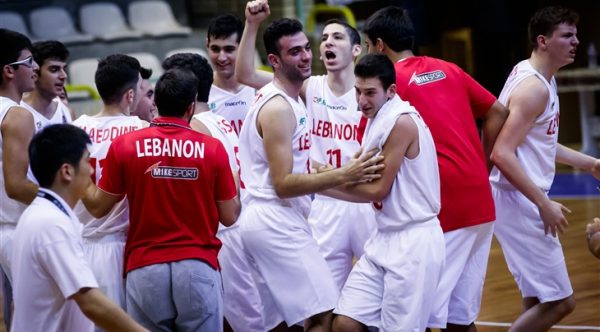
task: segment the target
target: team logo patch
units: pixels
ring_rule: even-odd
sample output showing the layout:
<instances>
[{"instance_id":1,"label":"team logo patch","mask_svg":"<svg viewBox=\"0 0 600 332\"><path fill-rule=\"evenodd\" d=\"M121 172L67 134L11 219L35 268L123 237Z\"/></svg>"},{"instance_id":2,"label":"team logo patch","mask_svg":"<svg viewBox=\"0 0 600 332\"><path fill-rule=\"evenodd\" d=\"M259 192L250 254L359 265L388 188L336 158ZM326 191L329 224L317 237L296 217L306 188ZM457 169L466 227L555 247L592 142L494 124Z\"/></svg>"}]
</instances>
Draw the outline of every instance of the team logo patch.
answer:
<instances>
[{"instance_id":1,"label":"team logo patch","mask_svg":"<svg viewBox=\"0 0 600 332\"><path fill-rule=\"evenodd\" d=\"M211 111L214 111L216 108L216 103L214 102L210 103L209 102L208 106Z\"/></svg>"},{"instance_id":2,"label":"team logo patch","mask_svg":"<svg viewBox=\"0 0 600 332\"><path fill-rule=\"evenodd\" d=\"M414 82L418 85L422 85L430 83L441 80L446 78L446 76L444 72L440 70L436 70L436 71L425 73L420 74L416 74L416 72L414 72L411 78L408 83L408 85L409 85Z\"/></svg>"},{"instance_id":3,"label":"team logo patch","mask_svg":"<svg viewBox=\"0 0 600 332\"><path fill-rule=\"evenodd\" d=\"M192 180L196 180L198 177L198 169L196 168L173 167L167 166L159 166L161 162L160 161L148 168L144 173L150 173L153 178L171 179Z\"/></svg>"},{"instance_id":4,"label":"team logo patch","mask_svg":"<svg viewBox=\"0 0 600 332\"><path fill-rule=\"evenodd\" d=\"M325 106L326 104L326 102L324 98L318 97L314 96L316 97L313 97L313 103L314 103Z\"/></svg>"},{"instance_id":5,"label":"team logo patch","mask_svg":"<svg viewBox=\"0 0 600 332\"><path fill-rule=\"evenodd\" d=\"M304 117L300 118L299 123L300 126L305 125L306 121L306 119L307 118Z\"/></svg>"}]
</instances>

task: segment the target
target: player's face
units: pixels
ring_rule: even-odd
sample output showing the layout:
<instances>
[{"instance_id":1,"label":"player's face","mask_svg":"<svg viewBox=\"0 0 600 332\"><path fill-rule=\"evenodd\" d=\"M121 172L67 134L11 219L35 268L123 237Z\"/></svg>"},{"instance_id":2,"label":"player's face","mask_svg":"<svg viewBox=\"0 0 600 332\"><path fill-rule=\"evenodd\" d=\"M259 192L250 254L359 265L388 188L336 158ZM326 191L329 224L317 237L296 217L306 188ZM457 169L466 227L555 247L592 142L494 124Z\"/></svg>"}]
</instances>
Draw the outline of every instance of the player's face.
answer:
<instances>
[{"instance_id":1,"label":"player's face","mask_svg":"<svg viewBox=\"0 0 600 332\"><path fill-rule=\"evenodd\" d=\"M14 75L14 83L17 87L20 93L28 92L33 90L35 86L35 82L37 75L34 73L40 69L38 65L33 59L31 63L27 62L12 66L9 66L12 71ZM19 57L15 62L21 61L33 56L28 49L23 49Z\"/></svg>"},{"instance_id":2,"label":"player's face","mask_svg":"<svg viewBox=\"0 0 600 332\"><path fill-rule=\"evenodd\" d=\"M132 114L137 116L143 120L150 122L156 117L157 113L156 106L154 102L154 90L149 80L143 79L141 83L141 96L137 107Z\"/></svg>"},{"instance_id":3,"label":"player's face","mask_svg":"<svg viewBox=\"0 0 600 332\"><path fill-rule=\"evenodd\" d=\"M365 42L368 54L374 54L379 53L375 46L375 44L370 40L368 36L365 35Z\"/></svg>"},{"instance_id":4,"label":"player's face","mask_svg":"<svg viewBox=\"0 0 600 332\"><path fill-rule=\"evenodd\" d=\"M92 176L94 171L90 163L90 153L88 149L86 149L83 154L80 160L78 165L78 169L74 171L73 186L77 190L78 196L76 197L83 197L87 189L91 182Z\"/></svg>"},{"instance_id":5,"label":"player's face","mask_svg":"<svg viewBox=\"0 0 600 332\"><path fill-rule=\"evenodd\" d=\"M565 23L560 23L549 38L546 39L546 44L548 51L553 59L562 67L563 66L574 62L577 47L579 43L577 36L577 26Z\"/></svg>"},{"instance_id":6,"label":"player's face","mask_svg":"<svg viewBox=\"0 0 600 332\"><path fill-rule=\"evenodd\" d=\"M365 117L370 119L375 117L375 116L380 109L395 93L395 84L393 84L386 90L384 90L381 82L377 77L368 78L356 77L355 88L358 106Z\"/></svg>"},{"instance_id":7,"label":"player's face","mask_svg":"<svg viewBox=\"0 0 600 332\"><path fill-rule=\"evenodd\" d=\"M269 56L274 58L271 62L274 66L275 70L278 71L290 81L296 82L299 81L303 81L311 76L311 69L312 53L309 41L305 34L302 31L294 35L282 37L279 41L280 51L280 55L269 54Z\"/></svg>"},{"instance_id":8,"label":"player's face","mask_svg":"<svg viewBox=\"0 0 600 332\"><path fill-rule=\"evenodd\" d=\"M141 87L143 80L140 74L138 74L138 80L135 87L134 92L133 100L131 105L130 106L130 110L136 110L142 95L142 89Z\"/></svg>"},{"instance_id":9,"label":"player's face","mask_svg":"<svg viewBox=\"0 0 600 332\"><path fill-rule=\"evenodd\" d=\"M321 37L320 50L320 57L324 64L327 71L333 71L337 69L341 69L346 68L352 64L354 59L360 52L360 46L353 47L351 43L350 38L345 27L339 24L334 23L325 26ZM354 54L354 48L357 48L357 54Z\"/></svg>"},{"instance_id":10,"label":"player's face","mask_svg":"<svg viewBox=\"0 0 600 332\"><path fill-rule=\"evenodd\" d=\"M207 46L209 58L217 75L226 79L233 77L235 69L235 63L239 44L237 40L238 35L235 33L226 38L209 38L208 41Z\"/></svg>"},{"instance_id":11,"label":"player's face","mask_svg":"<svg viewBox=\"0 0 600 332\"><path fill-rule=\"evenodd\" d=\"M49 99L52 99L64 93L64 87L67 79L66 66L65 62L55 59L46 59L37 72L36 88L40 94Z\"/></svg>"}]
</instances>

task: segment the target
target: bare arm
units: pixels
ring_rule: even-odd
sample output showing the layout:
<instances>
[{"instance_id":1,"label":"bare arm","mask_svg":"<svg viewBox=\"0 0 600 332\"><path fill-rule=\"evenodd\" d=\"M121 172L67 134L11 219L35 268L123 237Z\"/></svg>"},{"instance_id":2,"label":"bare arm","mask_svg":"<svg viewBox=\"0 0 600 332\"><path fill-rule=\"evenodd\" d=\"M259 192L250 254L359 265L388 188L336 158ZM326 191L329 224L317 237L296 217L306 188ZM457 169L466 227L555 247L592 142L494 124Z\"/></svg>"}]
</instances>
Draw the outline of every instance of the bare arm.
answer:
<instances>
[{"instance_id":1,"label":"bare arm","mask_svg":"<svg viewBox=\"0 0 600 332\"><path fill-rule=\"evenodd\" d=\"M508 117L495 143L491 156L492 161L509 181L524 195L538 207L546 233L551 232L555 237L558 230L561 234L568 223L563 213L570 211L560 203L552 201L547 196L526 174L522 168L516 155L516 150L529 132L538 116L543 113L547 102L549 91L537 77L530 77L519 84L511 96L507 105L510 110Z\"/></svg>"},{"instance_id":2,"label":"bare arm","mask_svg":"<svg viewBox=\"0 0 600 332\"><path fill-rule=\"evenodd\" d=\"M116 195L110 194L100 189L93 183L87 188L86 195L82 198L82 202L91 215L96 218L100 218L108 214L114 206L117 203L123 199L124 195Z\"/></svg>"},{"instance_id":3,"label":"bare arm","mask_svg":"<svg viewBox=\"0 0 600 332\"><path fill-rule=\"evenodd\" d=\"M217 206L219 214L220 221L223 225L228 227L234 224L238 217L241 209L241 205L240 201L239 196L237 196L230 200L225 201L217 202Z\"/></svg>"},{"instance_id":4,"label":"bare arm","mask_svg":"<svg viewBox=\"0 0 600 332\"><path fill-rule=\"evenodd\" d=\"M595 257L600 259L600 218L594 218L593 223L588 224L586 228L588 247L590 251Z\"/></svg>"},{"instance_id":5,"label":"bare arm","mask_svg":"<svg viewBox=\"0 0 600 332\"><path fill-rule=\"evenodd\" d=\"M500 131L508 116L509 110L497 100L496 100L485 114L482 127L483 131L482 140L485 155L487 160L488 168L488 173L492 168L492 164L490 158L494 144Z\"/></svg>"},{"instance_id":6,"label":"bare arm","mask_svg":"<svg viewBox=\"0 0 600 332\"><path fill-rule=\"evenodd\" d=\"M1 124L3 173L7 195L11 198L25 204L30 204L36 196L38 190L38 186L27 178L27 174L29 167L29 163L28 146L35 132L35 127L33 117L26 109L19 107L14 107L9 110Z\"/></svg>"},{"instance_id":7,"label":"bare arm","mask_svg":"<svg viewBox=\"0 0 600 332\"><path fill-rule=\"evenodd\" d=\"M558 144L556 157L556 161L560 163L564 164L590 172L595 178L600 179L600 160L577 151L567 147L561 144Z\"/></svg>"},{"instance_id":8,"label":"bare arm","mask_svg":"<svg viewBox=\"0 0 600 332\"><path fill-rule=\"evenodd\" d=\"M352 159L344 166L327 172L315 174L299 173L292 173L293 165L293 155L292 144L299 144L292 141L292 136L295 129L296 123L292 108L282 96L276 96L267 102L261 109L257 119L259 132L262 136L268 162L270 174L277 195L282 198L294 197L322 191L344 183L369 179L378 178L378 174L372 174L384 166L374 164L381 161L383 157L371 158L375 152L366 153L357 159Z\"/></svg>"},{"instance_id":9,"label":"bare arm","mask_svg":"<svg viewBox=\"0 0 600 332\"><path fill-rule=\"evenodd\" d=\"M388 195L405 156L414 154L416 156L419 151L418 128L412 119L408 116L401 116L396 122L385 143L382 152L386 157L386 166L381 172L381 178L375 181L344 185L337 187L332 191L328 191L332 196L341 199L357 202L380 202Z\"/></svg>"},{"instance_id":10,"label":"bare arm","mask_svg":"<svg viewBox=\"0 0 600 332\"><path fill-rule=\"evenodd\" d=\"M254 63L256 40L260 23L270 15L270 10L267 0L248 1L245 12L246 20L244 29L238 49L238 53L236 61L235 72L236 80L241 83L257 89L259 89L273 80L273 74L256 69Z\"/></svg>"},{"instance_id":11,"label":"bare arm","mask_svg":"<svg viewBox=\"0 0 600 332\"><path fill-rule=\"evenodd\" d=\"M96 288L83 288L71 297L77 304L84 315L94 322L98 326L104 330L109 331L148 331L137 323L119 307L108 299L101 291Z\"/></svg>"}]
</instances>

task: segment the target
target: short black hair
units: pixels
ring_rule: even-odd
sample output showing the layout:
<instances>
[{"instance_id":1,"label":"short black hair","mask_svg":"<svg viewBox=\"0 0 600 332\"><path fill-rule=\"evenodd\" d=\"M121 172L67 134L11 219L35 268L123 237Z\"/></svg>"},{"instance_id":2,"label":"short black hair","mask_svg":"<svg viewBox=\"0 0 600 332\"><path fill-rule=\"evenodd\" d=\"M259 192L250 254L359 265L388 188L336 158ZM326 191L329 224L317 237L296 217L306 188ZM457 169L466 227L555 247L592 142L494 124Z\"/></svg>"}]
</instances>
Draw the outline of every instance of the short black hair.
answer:
<instances>
[{"instance_id":1,"label":"short black hair","mask_svg":"<svg viewBox=\"0 0 600 332\"><path fill-rule=\"evenodd\" d=\"M64 44L58 41L54 40L47 41L41 41L33 43L32 48L32 53L33 57L37 64L41 67L46 60L56 60L66 62L70 54L70 53Z\"/></svg>"},{"instance_id":2,"label":"short black hair","mask_svg":"<svg viewBox=\"0 0 600 332\"><path fill-rule=\"evenodd\" d=\"M414 26L407 10L400 7L392 6L388 6L377 11L368 18L364 25L363 31L372 43L375 43L378 37L389 47L396 52L407 50L411 50L414 46L415 34Z\"/></svg>"},{"instance_id":3,"label":"short black hair","mask_svg":"<svg viewBox=\"0 0 600 332\"><path fill-rule=\"evenodd\" d=\"M31 50L32 48L31 41L24 35L18 32L6 29L0 28L0 44L2 48L2 51L0 51L0 70L6 65L13 62L17 61L22 51L26 49ZM1 70L0 73L0 84L4 83L3 82L3 76Z\"/></svg>"},{"instance_id":4,"label":"short black hair","mask_svg":"<svg viewBox=\"0 0 600 332\"><path fill-rule=\"evenodd\" d=\"M347 34L348 34L351 45L361 45L361 39L360 34L357 29L352 26L346 22L342 20L338 19L331 19L327 21L326 21L324 25L324 28L331 24L337 24L343 26L345 29Z\"/></svg>"},{"instance_id":5,"label":"short black hair","mask_svg":"<svg viewBox=\"0 0 600 332\"><path fill-rule=\"evenodd\" d=\"M263 34L263 40L267 54L271 54L280 55L280 49L279 40L283 37L288 36L292 36L300 32L303 32L303 27L301 22L295 19L283 18L274 21L269 24L265 30Z\"/></svg>"},{"instance_id":6,"label":"short black hair","mask_svg":"<svg viewBox=\"0 0 600 332\"><path fill-rule=\"evenodd\" d=\"M131 89L135 89L137 83L141 72L141 65L137 59L127 55L121 54L112 54L100 60L95 75L95 81L98 92L105 104L113 104L119 102L125 93Z\"/></svg>"},{"instance_id":7,"label":"short black hair","mask_svg":"<svg viewBox=\"0 0 600 332\"><path fill-rule=\"evenodd\" d=\"M368 54L361 58L355 66L354 73L356 77L365 78L378 78L382 84L384 90L387 90L391 85L395 83L396 79L394 64L391 61L385 54L373 54Z\"/></svg>"},{"instance_id":8,"label":"short black hair","mask_svg":"<svg viewBox=\"0 0 600 332\"><path fill-rule=\"evenodd\" d=\"M78 127L68 124L54 124L46 127L39 132L33 137L28 149L31 169L40 186L45 188L49 188L53 185L57 172L63 164L67 163L79 170L79 163L88 145L91 141L87 133Z\"/></svg>"},{"instance_id":9,"label":"short black hair","mask_svg":"<svg viewBox=\"0 0 600 332\"><path fill-rule=\"evenodd\" d=\"M147 80L148 79L152 76L153 70L150 68L141 67L140 70L140 74L142 78L143 79Z\"/></svg>"},{"instance_id":10,"label":"short black hair","mask_svg":"<svg viewBox=\"0 0 600 332\"><path fill-rule=\"evenodd\" d=\"M197 101L204 102L208 102L208 99L213 81L213 72L211 67L206 59L200 55L195 53L177 53L164 60L162 64L163 69L168 70L176 68L190 71L197 77Z\"/></svg>"},{"instance_id":11,"label":"short black hair","mask_svg":"<svg viewBox=\"0 0 600 332\"><path fill-rule=\"evenodd\" d=\"M541 9L534 13L529 22L528 27L528 33L529 41L534 50L537 48L537 36L541 35L550 36L558 26L563 23L571 25L577 25L580 16L574 11L568 8L560 6L549 6Z\"/></svg>"},{"instance_id":12,"label":"short black hair","mask_svg":"<svg viewBox=\"0 0 600 332\"><path fill-rule=\"evenodd\" d=\"M164 116L183 117L190 104L194 102L197 92L198 80L194 74L188 70L180 68L174 68L166 71L159 79L155 87L155 103L158 109L159 115Z\"/></svg>"},{"instance_id":13,"label":"short black hair","mask_svg":"<svg viewBox=\"0 0 600 332\"><path fill-rule=\"evenodd\" d=\"M209 22L207 36L208 40L215 39L224 39L228 38L232 35L237 33L236 41L239 43L243 32L243 24L241 20L235 16L231 14L224 14L218 16L214 18Z\"/></svg>"}]
</instances>

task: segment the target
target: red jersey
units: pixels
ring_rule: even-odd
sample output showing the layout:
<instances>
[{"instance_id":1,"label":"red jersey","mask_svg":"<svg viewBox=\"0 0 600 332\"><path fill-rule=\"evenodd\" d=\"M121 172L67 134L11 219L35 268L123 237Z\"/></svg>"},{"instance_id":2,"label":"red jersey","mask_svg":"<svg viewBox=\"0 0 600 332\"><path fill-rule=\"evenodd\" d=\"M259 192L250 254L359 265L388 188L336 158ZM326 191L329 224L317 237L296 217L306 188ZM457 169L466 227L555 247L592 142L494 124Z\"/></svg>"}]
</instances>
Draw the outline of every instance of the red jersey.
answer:
<instances>
[{"instance_id":1,"label":"red jersey","mask_svg":"<svg viewBox=\"0 0 600 332\"><path fill-rule=\"evenodd\" d=\"M476 125L475 119L483 116L496 100L494 96L456 65L439 59L419 56L404 59L395 63L397 91L400 97L415 107L430 128L436 147L440 175L441 193L441 210L438 217L445 232L488 222L495 220L495 210L489 182L486 161Z\"/></svg>"},{"instance_id":2,"label":"red jersey","mask_svg":"<svg viewBox=\"0 0 600 332\"><path fill-rule=\"evenodd\" d=\"M129 201L130 215L130 225L125 248L125 272L145 266L188 259L201 259L218 270L217 255L222 243L216 237L219 219L216 201L225 201L234 198L237 194L227 155L223 146L218 140L192 130L186 120L169 117L159 117L147 128L121 136L113 141L106 157L102 176L98 185L100 189L111 194L126 194Z\"/></svg>"}]
</instances>

